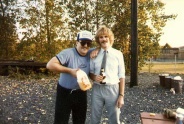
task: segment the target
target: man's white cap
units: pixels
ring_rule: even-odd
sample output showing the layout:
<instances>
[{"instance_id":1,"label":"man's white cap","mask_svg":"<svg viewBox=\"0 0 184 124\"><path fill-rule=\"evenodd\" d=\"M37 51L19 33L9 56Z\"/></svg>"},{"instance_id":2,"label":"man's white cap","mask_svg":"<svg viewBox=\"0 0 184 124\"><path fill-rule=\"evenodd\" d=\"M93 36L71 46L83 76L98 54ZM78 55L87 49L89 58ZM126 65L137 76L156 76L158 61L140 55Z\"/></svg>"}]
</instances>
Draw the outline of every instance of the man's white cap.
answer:
<instances>
[{"instance_id":1,"label":"man's white cap","mask_svg":"<svg viewBox=\"0 0 184 124\"><path fill-rule=\"evenodd\" d=\"M82 40L87 40L92 41L92 33L86 30L82 31L77 34L77 41Z\"/></svg>"}]
</instances>

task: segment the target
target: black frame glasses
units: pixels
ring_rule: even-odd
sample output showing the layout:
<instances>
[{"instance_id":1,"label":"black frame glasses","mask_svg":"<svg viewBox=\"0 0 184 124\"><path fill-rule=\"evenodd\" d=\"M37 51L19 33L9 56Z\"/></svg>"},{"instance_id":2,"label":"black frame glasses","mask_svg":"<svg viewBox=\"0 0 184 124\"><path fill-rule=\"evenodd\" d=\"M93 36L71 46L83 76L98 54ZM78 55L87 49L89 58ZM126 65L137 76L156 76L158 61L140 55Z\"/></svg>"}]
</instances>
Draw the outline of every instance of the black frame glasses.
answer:
<instances>
[{"instance_id":1,"label":"black frame glasses","mask_svg":"<svg viewBox=\"0 0 184 124\"><path fill-rule=\"evenodd\" d=\"M84 40L80 40L82 41L79 41L82 46L84 46L86 43L89 48L92 44L92 42L90 41Z\"/></svg>"}]
</instances>

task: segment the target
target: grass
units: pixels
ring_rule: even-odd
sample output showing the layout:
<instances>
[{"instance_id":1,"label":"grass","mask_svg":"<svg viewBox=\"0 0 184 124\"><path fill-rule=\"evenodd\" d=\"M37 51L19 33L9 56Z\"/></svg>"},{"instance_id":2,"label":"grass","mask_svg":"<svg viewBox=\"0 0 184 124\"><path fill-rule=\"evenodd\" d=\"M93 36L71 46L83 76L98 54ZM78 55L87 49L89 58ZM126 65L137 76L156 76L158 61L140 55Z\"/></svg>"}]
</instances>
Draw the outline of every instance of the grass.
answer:
<instances>
[{"instance_id":1,"label":"grass","mask_svg":"<svg viewBox=\"0 0 184 124\"><path fill-rule=\"evenodd\" d=\"M167 73L180 74L184 74L184 63L175 63L177 64L173 63L169 63L163 62L161 63L155 62L153 63L148 63L141 68L143 69L139 72L143 72L156 73Z\"/></svg>"}]
</instances>

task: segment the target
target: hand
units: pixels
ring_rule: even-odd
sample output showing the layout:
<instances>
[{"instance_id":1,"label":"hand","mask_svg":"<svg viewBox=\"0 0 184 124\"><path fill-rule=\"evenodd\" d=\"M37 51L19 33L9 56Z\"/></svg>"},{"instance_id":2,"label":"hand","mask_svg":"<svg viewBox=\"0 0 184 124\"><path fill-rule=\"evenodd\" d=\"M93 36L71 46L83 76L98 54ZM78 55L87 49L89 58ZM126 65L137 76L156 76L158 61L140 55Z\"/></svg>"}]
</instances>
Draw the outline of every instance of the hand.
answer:
<instances>
[{"instance_id":1,"label":"hand","mask_svg":"<svg viewBox=\"0 0 184 124\"><path fill-rule=\"evenodd\" d=\"M120 108L124 106L124 97L123 96L119 96L117 102L117 107Z\"/></svg>"},{"instance_id":2,"label":"hand","mask_svg":"<svg viewBox=\"0 0 184 124\"><path fill-rule=\"evenodd\" d=\"M71 69L71 70L70 74L74 77L77 78L77 71L80 69Z\"/></svg>"},{"instance_id":3,"label":"hand","mask_svg":"<svg viewBox=\"0 0 184 124\"><path fill-rule=\"evenodd\" d=\"M90 58L92 59L96 57L98 55L100 48L97 48L93 50L90 54Z\"/></svg>"},{"instance_id":4,"label":"hand","mask_svg":"<svg viewBox=\"0 0 184 124\"><path fill-rule=\"evenodd\" d=\"M103 81L104 77L105 76L97 75L95 77L95 81L99 83Z\"/></svg>"}]
</instances>

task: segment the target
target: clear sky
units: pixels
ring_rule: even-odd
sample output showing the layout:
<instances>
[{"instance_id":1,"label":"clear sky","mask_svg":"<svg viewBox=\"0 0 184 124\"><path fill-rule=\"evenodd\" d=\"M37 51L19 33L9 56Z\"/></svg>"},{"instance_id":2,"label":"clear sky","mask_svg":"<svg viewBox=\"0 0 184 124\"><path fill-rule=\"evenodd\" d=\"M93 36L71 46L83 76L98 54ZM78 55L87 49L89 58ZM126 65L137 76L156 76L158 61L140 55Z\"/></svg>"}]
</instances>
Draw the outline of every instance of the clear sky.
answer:
<instances>
[{"instance_id":1,"label":"clear sky","mask_svg":"<svg viewBox=\"0 0 184 124\"><path fill-rule=\"evenodd\" d=\"M167 5L165 5L165 10L164 10L166 14L176 14L178 15L175 20L171 20L167 21L166 25L163 30L164 33L161 38L159 43L161 44L159 45L165 45L167 43L172 47L177 47L184 46L184 0L160 0Z\"/></svg>"}]
</instances>

